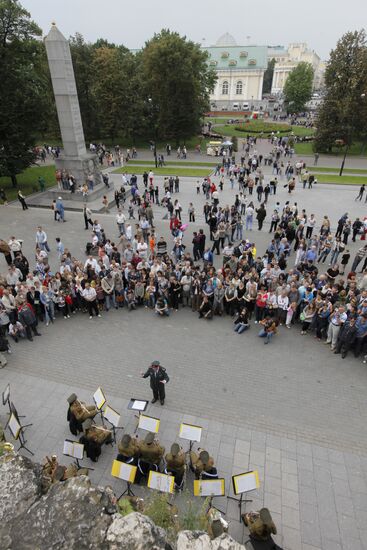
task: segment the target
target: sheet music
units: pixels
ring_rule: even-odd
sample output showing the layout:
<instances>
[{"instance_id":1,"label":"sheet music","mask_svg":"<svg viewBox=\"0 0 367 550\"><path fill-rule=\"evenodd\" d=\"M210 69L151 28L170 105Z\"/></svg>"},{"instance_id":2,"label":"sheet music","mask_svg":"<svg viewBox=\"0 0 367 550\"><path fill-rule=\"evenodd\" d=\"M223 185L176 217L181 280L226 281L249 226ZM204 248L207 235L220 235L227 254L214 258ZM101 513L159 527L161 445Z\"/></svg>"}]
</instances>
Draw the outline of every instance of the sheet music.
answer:
<instances>
[{"instance_id":1,"label":"sheet music","mask_svg":"<svg viewBox=\"0 0 367 550\"><path fill-rule=\"evenodd\" d=\"M135 400L132 405L132 408L133 410L144 411L146 407L146 401Z\"/></svg>"},{"instance_id":2,"label":"sheet music","mask_svg":"<svg viewBox=\"0 0 367 550\"><path fill-rule=\"evenodd\" d=\"M132 465L116 460L114 460L112 467L111 475L113 476L131 483L134 483L137 469L136 465Z\"/></svg>"},{"instance_id":3,"label":"sheet music","mask_svg":"<svg viewBox=\"0 0 367 550\"><path fill-rule=\"evenodd\" d=\"M21 427L14 413L12 413L9 419L8 426L12 434L15 439L18 439L19 433Z\"/></svg>"},{"instance_id":4,"label":"sheet music","mask_svg":"<svg viewBox=\"0 0 367 550\"><path fill-rule=\"evenodd\" d=\"M158 433L159 430L160 420L155 418L150 417L143 415L142 414L139 418L139 422L138 427L145 430L150 431L148 432Z\"/></svg>"},{"instance_id":5,"label":"sheet music","mask_svg":"<svg viewBox=\"0 0 367 550\"><path fill-rule=\"evenodd\" d=\"M77 442L75 442L68 440L64 440L63 453L64 454L81 460L84 456L84 445Z\"/></svg>"},{"instance_id":6,"label":"sheet music","mask_svg":"<svg viewBox=\"0 0 367 550\"><path fill-rule=\"evenodd\" d=\"M116 428L119 424L121 416L119 413L109 406L107 404L103 412L103 416Z\"/></svg>"},{"instance_id":7,"label":"sheet music","mask_svg":"<svg viewBox=\"0 0 367 550\"><path fill-rule=\"evenodd\" d=\"M245 492L251 491L257 489L259 485L258 475L258 471L253 471L237 475L233 477L234 481L235 493L238 494Z\"/></svg>"},{"instance_id":8,"label":"sheet music","mask_svg":"<svg viewBox=\"0 0 367 550\"><path fill-rule=\"evenodd\" d=\"M192 441L200 442L201 439L202 429L201 427L182 423L180 427L179 437Z\"/></svg>"},{"instance_id":9,"label":"sheet music","mask_svg":"<svg viewBox=\"0 0 367 550\"><path fill-rule=\"evenodd\" d=\"M148 487L151 489L155 489L164 492L169 493L173 493L174 489L174 477L172 476L153 471L150 471L148 481Z\"/></svg>"},{"instance_id":10,"label":"sheet music","mask_svg":"<svg viewBox=\"0 0 367 550\"><path fill-rule=\"evenodd\" d=\"M194 496L223 496L225 493L225 484L224 479L218 479L214 480L194 480Z\"/></svg>"},{"instance_id":11,"label":"sheet music","mask_svg":"<svg viewBox=\"0 0 367 550\"><path fill-rule=\"evenodd\" d=\"M102 408L106 401L106 399L103 392L101 388L99 387L94 394L93 397L94 400L97 408L99 410Z\"/></svg>"}]
</instances>

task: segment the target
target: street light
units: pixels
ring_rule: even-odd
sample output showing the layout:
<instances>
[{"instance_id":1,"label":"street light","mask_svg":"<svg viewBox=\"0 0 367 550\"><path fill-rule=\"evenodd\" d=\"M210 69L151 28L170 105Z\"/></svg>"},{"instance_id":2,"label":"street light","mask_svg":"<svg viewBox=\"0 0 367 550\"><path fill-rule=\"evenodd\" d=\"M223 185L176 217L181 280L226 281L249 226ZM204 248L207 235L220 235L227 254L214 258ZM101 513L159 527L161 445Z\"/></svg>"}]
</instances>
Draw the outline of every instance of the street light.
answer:
<instances>
[{"instance_id":1,"label":"street light","mask_svg":"<svg viewBox=\"0 0 367 550\"><path fill-rule=\"evenodd\" d=\"M347 130L346 134L347 138L347 141L344 155L340 169L339 173L339 177L341 177L343 173L346 158L351 144L352 134L352 127L347 125L346 126ZM366 95L367 94L363 93L359 95L361 99L365 99Z\"/></svg>"}]
</instances>

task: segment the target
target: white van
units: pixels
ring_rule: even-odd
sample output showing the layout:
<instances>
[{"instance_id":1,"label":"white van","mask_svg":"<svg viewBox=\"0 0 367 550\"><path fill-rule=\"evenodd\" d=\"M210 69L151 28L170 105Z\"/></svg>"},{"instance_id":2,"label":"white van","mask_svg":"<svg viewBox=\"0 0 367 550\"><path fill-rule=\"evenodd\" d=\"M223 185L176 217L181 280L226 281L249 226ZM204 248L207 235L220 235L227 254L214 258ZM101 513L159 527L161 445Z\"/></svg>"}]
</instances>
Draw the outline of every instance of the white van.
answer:
<instances>
[{"instance_id":1,"label":"white van","mask_svg":"<svg viewBox=\"0 0 367 550\"><path fill-rule=\"evenodd\" d=\"M239 109L239 104L237 103L233 103L232 109L234 110L232 111L238 111Z\"/></svg>"},{"instance_id":2,"label":"white van","mask_svg":"<svg viewBox=\"0 0 367 550\"><path fill-rule=\"evenodd\" d=\"M244 102L242 106L242 109L245 111L249 110L249 103L245 102Z\"/></svg>"}]
</instances>

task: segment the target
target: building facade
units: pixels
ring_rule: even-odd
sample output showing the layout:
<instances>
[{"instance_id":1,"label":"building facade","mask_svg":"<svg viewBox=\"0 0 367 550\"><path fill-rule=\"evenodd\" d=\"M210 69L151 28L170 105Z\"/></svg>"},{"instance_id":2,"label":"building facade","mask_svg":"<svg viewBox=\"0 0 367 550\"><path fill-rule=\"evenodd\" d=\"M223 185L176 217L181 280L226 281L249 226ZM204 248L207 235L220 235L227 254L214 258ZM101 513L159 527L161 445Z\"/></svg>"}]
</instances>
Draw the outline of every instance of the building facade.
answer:
<instances>
[{"instance_id":1,"label":"building facade","mask_svg":"<svg viewBox=\"0 0 367 550\"><path fill-rule=\"evenodd\" d=\"M257 107L262 98L262 90L264 74L268 64L267 46L242 46L238 45L232 36L227 33L218 39L214 46L204 48L209 54L209 65L215 69L218 78L214 90L211 94L210 98L212 110L247 110L252 106Z\"/></svg>"},{"instance_id":2,"label":"building facade","mask_svg":"<svg viewBox=\"0 0 367 550\"><path fill-rule=\"evenodd\" d=\"M280 94L283 92L284 86L290 72L301 62L306 62L311 64L314 70L314 76L313 89L318 91L322 86L324 65L321 61L319 56L312 50L308 49L307 44L303 43L294 43L289 45L287 50L280 46L268 48L268 59L270 60L274 58L276 62L275 64L271 92L273 94Z\"/></svg>"}]
</instances>

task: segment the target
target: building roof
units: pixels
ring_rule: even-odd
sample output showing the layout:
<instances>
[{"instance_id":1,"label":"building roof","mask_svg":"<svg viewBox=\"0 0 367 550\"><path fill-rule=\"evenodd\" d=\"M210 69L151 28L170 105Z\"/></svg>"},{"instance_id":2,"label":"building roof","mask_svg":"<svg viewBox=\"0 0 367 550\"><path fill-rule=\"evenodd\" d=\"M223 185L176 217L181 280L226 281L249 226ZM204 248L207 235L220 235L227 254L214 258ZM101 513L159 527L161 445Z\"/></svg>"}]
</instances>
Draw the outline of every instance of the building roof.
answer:
<instances>
[{"instance_id":1,"label":"building roof","mask_svg":"<svg viewBox=\"0 0 367 550\"><path fill-rule=\"evenodd\" d=\"M209 53L209 65L213 67L216 70L243 70L266 69L268 61L267 46L237 46L230 45L226 46L222 45L217 45L215 46L207 47L203 48Z\"/></svg>"},{"instance_id":2,"label":"building roof","mask_svg":"<svg viewBox=\"0 0 367 550\"><path fill-rule=\"evenodd\" d=\"M221 36L217 41L215 45L218 46L224 46L222 47L229 46L237 46L237 43L235 39L232 35L227 32Z\"/></svg>"}]
</instances>

